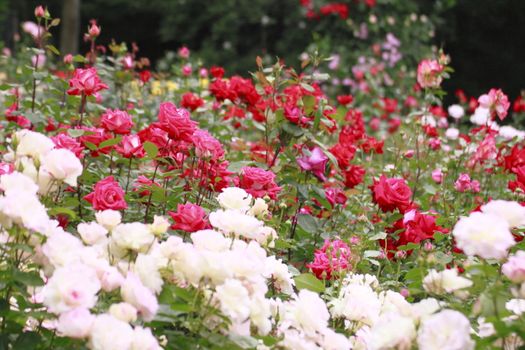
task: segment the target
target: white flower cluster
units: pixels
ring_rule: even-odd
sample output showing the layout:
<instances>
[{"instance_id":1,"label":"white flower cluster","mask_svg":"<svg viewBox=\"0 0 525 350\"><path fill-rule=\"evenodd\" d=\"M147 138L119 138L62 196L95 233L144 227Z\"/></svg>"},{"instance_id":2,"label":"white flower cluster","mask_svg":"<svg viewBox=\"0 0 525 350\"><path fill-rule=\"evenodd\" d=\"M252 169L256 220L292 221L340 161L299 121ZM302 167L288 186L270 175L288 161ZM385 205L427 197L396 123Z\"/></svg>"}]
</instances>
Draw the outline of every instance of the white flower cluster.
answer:
<instances>
[{"instance_id":1,"label":"white flower cluster","mask_svg":"<svg viewBox=\"0 0 525 350\"><path fill-rule=\"evenodd\" d=\"M462 249L467 256L476 256L486 259L502 259L506 257L508 253L508 249L514 245L515 241L511 232L511 228L519 227L525 225L525 208L516 202L500 200L494 200L481 207L481 212L473 212L467 217L461 218L456 224L453 230L453 234L458 248Z\"/></svg>"},{"instance_id":2,"label":"white flower cluster","mask_svg":"<svg viewBox=\"0 0 525 350\"><path fill-rule=\"evenodd\" d=\"M412 349L417 342L419 349L427 350L440 349L472 349L474 344L470 337L470 324L467 318L461 313L451 310L439 310L444 306L435 299L429 298L413 304L408 303L402 295L393 291L380 291L377 279L370 275L349 275L344 279L338 296L329 303L332 317L343 320L346 328L355 332L355 336L351 338L353 349L372 350L401 349Z\"/></svg>"},{"instance_id":3,"label":"white flower cluster","mask_svg":"<svg viewBox=\"0 0 525 350\"><path fill-rule=\"evenodd\" d=\"M16 132L13 136L11 143L12 147L4 157L6 161L15 165L15 168L32 179L38 186L38 192L45 195L55 192L61 182L74 187L77 185L77 178L82 174L83 168L81 163L74 153L67 149L57 148L51 139L44 135L39 133L24 129Z\"/></svg>"}]
</instances>

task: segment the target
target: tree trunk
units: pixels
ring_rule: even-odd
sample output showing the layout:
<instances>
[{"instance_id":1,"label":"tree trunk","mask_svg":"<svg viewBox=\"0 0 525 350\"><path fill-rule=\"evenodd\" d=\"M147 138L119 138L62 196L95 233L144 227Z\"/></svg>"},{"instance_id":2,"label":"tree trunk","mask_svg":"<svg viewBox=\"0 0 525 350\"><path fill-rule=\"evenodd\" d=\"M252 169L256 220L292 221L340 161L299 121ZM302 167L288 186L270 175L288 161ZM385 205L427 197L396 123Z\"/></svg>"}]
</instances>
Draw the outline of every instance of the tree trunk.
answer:
<instances>
[{"instance_id":1,"label":"tree trunk","mask_svg":"<svg viewBox=\"0 0 525 350\"><path fill-rule=\"evenodd\" d=\"M61 24L60 47L62 55L70 54L74 54L78 53L79 46L80 26L80 6L81 0L63 0Z\"/></svg>"}]
</instances>

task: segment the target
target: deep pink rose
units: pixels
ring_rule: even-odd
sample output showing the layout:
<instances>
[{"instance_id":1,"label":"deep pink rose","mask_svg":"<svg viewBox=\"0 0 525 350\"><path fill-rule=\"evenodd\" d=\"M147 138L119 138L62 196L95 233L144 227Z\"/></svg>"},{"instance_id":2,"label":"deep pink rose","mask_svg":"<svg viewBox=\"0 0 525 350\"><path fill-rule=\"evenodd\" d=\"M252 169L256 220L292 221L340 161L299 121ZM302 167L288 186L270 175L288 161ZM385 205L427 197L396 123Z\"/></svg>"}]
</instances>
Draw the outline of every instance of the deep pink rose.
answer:
<instances>
[{"instance_id":1,"label":"deep pink rose","mask_svg":"<svg viewBox=\"0 0 525 350\"><path fill-rule=\"evenodd\" d=\"M84 197L84 199L91 203L95 210L105 210L109 209L116 210L127 209L127 204L124 198L124 191L115 180L113 176L109 176L104 179L96 183L92 192Z\"/></svg>"},{"instance_id":2,"label":"deep pink rose","mask_svg":"<svg viewBox=\"0 0 525 350\"><path fill-rule=\"evenodd\" d=\"M310 151L310 155L305 155L297 159L297 162L302 170L311 171L318 179L322 181L326 181L326 177L324 174L327 163L329 159L319 147L315 147Z\"/></svg>"},{"instance_id":3,"label":"deep pink rose","mask_svg":"<svg viewBox=\"0 0 525 350\"><path fill-rule=\"evenodd\" d=\"M322 248L315 251L314 256L314 260L305 266L311 269L318 279L332 279L334 272L339 273L347 270L351 268L350 259L351 261L351 251L349 246L341 240L335 240L331 242L326 240Z\"/></svg>"},{"instance_id":4,"label":"deep pink rose","mask_svg":"<svg viewBox=\"0 0 525 350\"><path fill-rule=\"evenodd\" d=\"M197 123L190 119L190 114L185 108L177 108L172 102L165 102L160 105L160 107L158 115L159 127L168 133L170 138L176 140L181 140L191 142L191 137L195 130Z\"/></svg>"},{"instance_id":5,"label":"deep pink rose","mask_svg":"<svg viewBox=\"0 0 525 350\"><path fill-rule=\"evenodd\" d=\"M103 89L108 89L108 86L101 81L99 77L95 68L90 68L84 69L78 68L74 70L74 75L69 82L70 88L66 91L70 95L79 95L84 94L88 96L96 94L99 91Z\"/></svg>"},{"instance_id":6,"label":"deep pink rose","mask_svg":"<svg viewBox=\"0 0 525 350\"><path fill-rule=\"evenodd\" d=\"M423 59L419 64L417 70L417 81L419 85L423 88L438 88L442 82L442 78L441 74L445 68L436 60Z\"/></svg>"},{"instance_id":7,"label":"deep pink rose","mask_svg":"<svg viewBox=\"0 0 525 350\"><path fill-rule=\"evenodd\" d=\"M61 133L56 135L51 138L57 148L62 149L67 149L74 153L78 158L82 158L83 156L82 152L84 148L80 142L76 139L71 137L65 133Z\"/></svg>"},{"instance_id":8,"label":"deep pink rose","mask_svg":"<svg viewBox=\"0 0 525 350\"><path fill-rule=\"evenodd\" d=\"M224 155L224 151L220 142L212 136L205 130L197 129L192 136L192 141L195 146L196 153L198 157L202 157L208 159L217 160Z\"/></svg>"},{"instance_id":9,"label":"deep pink rose","mask_svg":"<svg viewBox=\"0 0 525 350\"><path fill-rule=\"evenodd\" d=\"M143 158L146 154L139 136L137 135L127 135L122 138L120 144L116 145L115 150L125 158Z\"/></svg>"},{"instance_id":10,"label":"deep pink rose","mask_svg":"<svg viewBox=\"0 0 525 350\"><path fill-rule=\"evenodd\" d=\"M107 109L101 118L100 126L107 131L112 132L116 134L129 134L133 125L132 118L127 112L116 109L115 110Z\"/></svg>"},{"instance_id":11,"label":"deep pink rose","mask_svg":"<svg viewBox=\"0 0 525 350\"><path fill-rule=\"evenodd\" d=\"M194 232L208 228L209 226L206 213L203 208L197 205L190 203L184 204L179 204L176 212L169 211L168 213L171 217L175 223L171 227L176 230L181 230L189 233Z\"/></svg>"},{"instance_id":12,"label":"deep pink rose","mask_svg":"<svg viewBox=\"0 0 525 350\"><path fill-rule=\"evenodd\" d=\"M260 198L266 195L275 200L281 189L275 182L275 175L273 172L264 170L256 167L242 167L238 185L238 186L242 188L247 192L256 198Z\"/></svg>"}]
</instances>

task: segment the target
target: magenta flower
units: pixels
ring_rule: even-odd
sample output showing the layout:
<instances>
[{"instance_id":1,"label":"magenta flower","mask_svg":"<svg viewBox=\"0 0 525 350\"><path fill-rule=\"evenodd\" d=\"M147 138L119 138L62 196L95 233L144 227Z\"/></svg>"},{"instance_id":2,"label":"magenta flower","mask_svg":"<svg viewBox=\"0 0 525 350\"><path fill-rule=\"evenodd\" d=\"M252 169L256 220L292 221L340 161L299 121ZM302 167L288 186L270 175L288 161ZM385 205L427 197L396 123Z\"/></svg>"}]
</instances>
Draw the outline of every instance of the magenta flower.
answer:
<instances>
[{"instance_id":1,"label":"magenta flower","mask_svg":"<svg viewBox=\"0 0 525 350\"><path fill-rule=\"evenodd\" d=\"M319 147L315 147L310 151L310 155L303 155L303 157L298 158L297 162L302 170L307 171L311 171L318 179L322 181L326 181L326 177L324 174L327 162L328 162L328 157L324 153Z\"/></svg>"},{"instance_id":2,"label":"magenta flower","mask_svg":"<svg viewBox=\"0 0 525 350\"><path fill-rule=\"evenodd\" d=\"M350 259L351 261L351 249L343 240L335 240L331 242L326 240L322 248L315 251L314 256L314 260L310 263L306 265L319 279L332 279L334 272L339 273L347 270L351 268Z\"/></svg>"},{"instance_id":3,"label":"magenta flower","mask_svg":"<svg viewBox=\"0 0 525 350\"><path fill-rule=\"evenodd\" d=\"M75 69L73 78L69 82L70 87L67 91L67 94L72 95L81 95L83 94L87 96L93 95L104 89L108 89L108 86L100 80L100 79L95 68L90 68L84 69L78 68Z\"/></svg>"}]
</instances>

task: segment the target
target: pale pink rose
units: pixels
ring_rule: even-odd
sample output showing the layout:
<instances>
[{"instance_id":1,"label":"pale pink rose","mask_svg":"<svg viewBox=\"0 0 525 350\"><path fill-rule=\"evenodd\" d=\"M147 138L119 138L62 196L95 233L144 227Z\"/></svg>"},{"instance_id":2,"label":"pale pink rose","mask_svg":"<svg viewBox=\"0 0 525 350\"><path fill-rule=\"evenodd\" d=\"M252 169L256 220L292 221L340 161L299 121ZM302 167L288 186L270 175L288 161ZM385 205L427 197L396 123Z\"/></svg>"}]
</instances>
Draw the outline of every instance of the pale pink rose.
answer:
<instances>
[{"instance_id":1,"label":"pale pink rose","mask_svg":"<svg viewBox=\"0 0 525 350\"><path fill-rule=\"evenodd\" d=\"M515 254L510 256L505 264L503 264L502 269L503 274L509 278L512 282L517 283L521 283L525 282L525 251L519 250Z\"/></svg>"},{"instance_id":2,"label":"pale pink rose","mask_svg":"<svg viewBox=\"0 0 525 350\"><path fill-rule=\"evenodd\" d=\"M134 306L145 321L151 321L155 315L158 309L158 303L154 294L146 287L142 283L138 277L130 271L121 287L121 295L124 301Z\"/></svg>"},{"instance_id":3,"label":"pale pink rose","mask_svg":"<svg viewBox=\"0 0 525 350\"><path fill-rule=\"evenodd\" d=\"M443 178L443 173L441 169L436 169L432 171L432 178L436 183L440 184L442 182Z\"/></svg>"},{"instance_id":4,"label":"pale pink rose","mask_svg":"<svg viewBox=\"0 0 525 350\"><path fill-rule=\"evenodd\" d=\"M441 74L444 68L437 60L431 60L425 59L420 62L418 66L417 73L417 81L419 85L423 88L438 88L442 82L442 78Z\"/></svg>"},{"instance_id":5,"label":"pale pink rose","mask_svg":"<svg viewBox=\"0 0 525 350\"><path fill-rule=\"evenodd\" d=\"M96 317L90 313L88 309L84 308L77 308L61 314L58 320L57 329L59 333L63 336L74 338L86 338L90 334L93 323Z\"/></svg>"}]
</instances>

